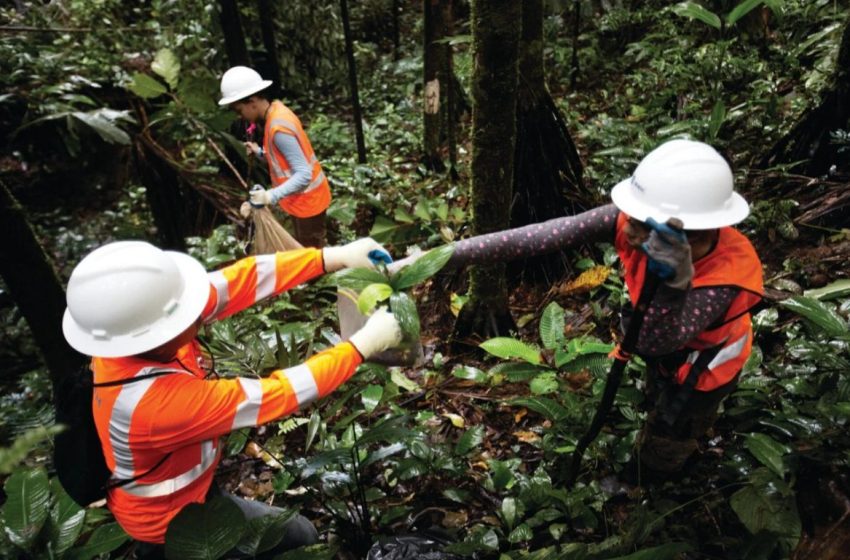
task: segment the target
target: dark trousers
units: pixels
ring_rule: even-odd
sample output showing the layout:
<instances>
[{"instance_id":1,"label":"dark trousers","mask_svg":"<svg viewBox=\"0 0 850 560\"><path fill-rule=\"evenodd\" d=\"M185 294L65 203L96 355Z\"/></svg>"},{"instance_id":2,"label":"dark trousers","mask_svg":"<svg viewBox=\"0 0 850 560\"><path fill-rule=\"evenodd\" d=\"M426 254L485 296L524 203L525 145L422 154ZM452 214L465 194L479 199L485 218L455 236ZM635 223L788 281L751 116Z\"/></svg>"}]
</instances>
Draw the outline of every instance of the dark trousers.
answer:
<instances>
[{"instance_id":1,"label":"dark trousers","mask_svg":"<svg viewBox=\"0 0 850 560\"><path fill-rule=\"evenodd\" d=\"M646 393L649 410L647 420L638 438L638 447L641 463L653 471L669 473L679 470L698 447L697 439L705 435L718 419L718 410L722 401L735 390L738 380L737 375L728 383L712 391L689 390L675 383L668 377L661 374L657 368L651 366L647 368L647 388Z\"/></svg>"},{"instance_id":2,"label":"dark trousers","mask_svg":"<svg viewBox=\"0 0 850 560\"><path fill-rule=\"evenodd\" d=\"M296 513L283 527L284 535L278 545L273 548L254 557L258 559L270 559L286 551L318 542L318 533L312 523L306 518ZM247 500L221 491L214 484L206 496L209 498L215 496L221 496L232 501L243 513L247 521L267 515L278 515L285 510L278 507L268 505L263 502ZM137 553L137 560L165 560L164 545L149 543L139 542ZM249 557L234 550L225 555L225 558L247 558Z\"/></svg>"},{"instance_id":3,"label":"dark trousers","mask_svg":"<svg viewBox=\"0 0 850 560\"><path fill-rule=\"evenodd\" d=\"M313 217L302 218L292 216L294 231L294 236L299 243L306 247L323 248L326 243L326 210Z\"/></svg>"}]
</instances>

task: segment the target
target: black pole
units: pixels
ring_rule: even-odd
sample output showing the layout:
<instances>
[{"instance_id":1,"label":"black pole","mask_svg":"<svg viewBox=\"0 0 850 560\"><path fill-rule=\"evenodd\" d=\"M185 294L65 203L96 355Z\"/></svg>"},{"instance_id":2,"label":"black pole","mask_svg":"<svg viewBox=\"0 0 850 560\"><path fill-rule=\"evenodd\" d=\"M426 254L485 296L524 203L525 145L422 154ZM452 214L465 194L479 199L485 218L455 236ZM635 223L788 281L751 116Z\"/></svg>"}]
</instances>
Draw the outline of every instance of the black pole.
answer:
<instances>
[{"instance_id":1,"label":"black pole","mask_svg":"<svg viewBox=\"0 0 850 560\"><path fill-rule=\"evenodd\" d=\"M356 66L353 49L353 40L351 34L347 0L340 0L340 5L344 31L346 53L348 61L350 86L357 146L358 158L358 163L365 164L367 161L367 156L363 131L362 116L358 90Z\"/></svg>"}]
</instances>

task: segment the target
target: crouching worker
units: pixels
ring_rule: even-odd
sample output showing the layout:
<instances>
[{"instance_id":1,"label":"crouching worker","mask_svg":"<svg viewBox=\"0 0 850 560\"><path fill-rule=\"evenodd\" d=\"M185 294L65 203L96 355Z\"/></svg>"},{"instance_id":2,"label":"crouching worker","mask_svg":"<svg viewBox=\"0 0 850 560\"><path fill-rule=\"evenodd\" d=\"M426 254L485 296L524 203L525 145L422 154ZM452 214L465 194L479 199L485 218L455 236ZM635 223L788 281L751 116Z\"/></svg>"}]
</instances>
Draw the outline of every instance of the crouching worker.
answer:
<instances>
[{"instance_id":1,"label":"crouching worker","mask_svg":"<svg viewBox=\"0 0 850 560\"><path fill-rule=\"evenodd\" d=\"M761 262L747 238L730 226L743 220L749 213L748 203L733 190L733 175L728 164L712 147L696 141L672 140L656 148L642 160L631 177L613 187L612 203L574 216L457 241L449 266L521 259L597 242L613 243L620 258L631 304L636 304L644 284L648 258L667 265L675 273L660 286L645 313L637 344L637 352L647 363L648 420L641 434L638 451L643 466L660 474L678 471L697 448L697 442L715 422L721 401L732 392L753 345L749 310L759 301L763 292ZM650 218L661 224L675 218L680 221L686 236L671 235L647 225ZM391 266L400 268L416 257L410 257ZM629 308L623 312L624 329L630 313Z\"/></svg>"},{"instance_id":2,"label":"crouching worker","mask_svg":"<svg viewBox=\"0 0 850 560\"><path fill-rule=\"evenodd\" d=\"M398 344L402 336L396 318L384 309L377 310L351 339L316 354L299 366L272 372L267 378L206 379L197 333L200 326L231 315L251 305L323 274L344 268L373 267L369 251L385 252L373 239L365 238L340 247L310 248L246 258L209 274L198 261L186 254L164 251L141 241L114 242L94 250L77 265L69 279L63 332L72 347L92 357L91 366L94 375L93 414L106 462L112 474L106 503L120 525L136 540L157 545L164 543L168 523L187 504L205 502L222 450L221 437L236 429L263 424L287 415L328 394L351 377L358 365L375 353ZM276 552L316 542L317 532L308 520L298 515L291 520ZM281 512L278 508L229 496L249 518ZM151 558L162 554L162 546L147 546Z\"/></svg>"}]
</instances>

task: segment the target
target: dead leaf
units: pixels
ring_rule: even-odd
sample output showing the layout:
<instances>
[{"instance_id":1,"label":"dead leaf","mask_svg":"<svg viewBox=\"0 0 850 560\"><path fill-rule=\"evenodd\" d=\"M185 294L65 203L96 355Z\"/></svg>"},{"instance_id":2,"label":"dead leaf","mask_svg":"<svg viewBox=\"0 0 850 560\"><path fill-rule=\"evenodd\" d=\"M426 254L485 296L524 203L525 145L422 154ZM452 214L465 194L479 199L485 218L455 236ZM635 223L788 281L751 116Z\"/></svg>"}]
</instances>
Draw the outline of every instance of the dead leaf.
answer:
<instances>
[{"instance_id":1,"label":"dead leaf","mask_svg":"<svg viewBox=\"0 0 850 560\"><path fill-rule=\"evenodd\" d=\"M605 282L612 270L611 268L603 265L597 265L580 274L576 279L561 285L557 287L557 293L561 295L568 295L587 292Z\"/></svg>"},{"instance_id":2,"label":"dead leaf","mask_svg":"<svg viewBox=\"0 0 850 560\"><path fill-rule=\"evenodd\" d=\"M515 423L519 423L522 418L526 416L528 412L526 408L522 408L514 414L514 419Z\"/></svg>"},{"instance_id":3,"label":"dead leaf","mask_svg":"<svg viewBox=\"0 0 850 560\"><path fill-rule=\"evenodd\" d=\"M522 442L527 443L533 443L539 441L541 438L537 433L529 431L517 431L512 434Z\"/></svg>"},{"instance_id":4,"label":"dead leaf","mask_svg":"<svg viewBox=\"0 0 850 560\"><path fill-rule=\"evenodd\" d=\"M446 511L445 510L441 525L446 528L461 528L465 526L468 520L468 513L464 510L455 512L451 511Z\"/></svg>"}]
</instances>

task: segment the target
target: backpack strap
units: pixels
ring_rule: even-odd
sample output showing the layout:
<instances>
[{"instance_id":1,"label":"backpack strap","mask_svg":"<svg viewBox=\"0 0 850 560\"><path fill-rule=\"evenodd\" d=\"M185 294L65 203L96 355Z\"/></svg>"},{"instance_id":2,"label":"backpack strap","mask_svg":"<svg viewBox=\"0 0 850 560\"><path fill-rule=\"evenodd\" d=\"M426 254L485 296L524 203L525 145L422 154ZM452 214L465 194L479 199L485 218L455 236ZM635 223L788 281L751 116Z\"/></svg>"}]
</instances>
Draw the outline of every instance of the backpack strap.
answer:
<instances>
[{"instance_id":1,"label":"backpack strap","mask_svg":"<svg viewBox=\"0 0 850 560\"><path fill-rule=\"evenodd\" d=\"M189 373L188 371L176 369L167 369L145 374L131 378L99 383L92 383L93 387L109 387L129 384L151 378L178 373ZM174 453L170 452L165 455L152 467L143 473L128 479L117 479L112 481L108 481L104 486L104 490L121 487L138 480L150 474L159 467Z\"/></svg>"}]
</instances>

